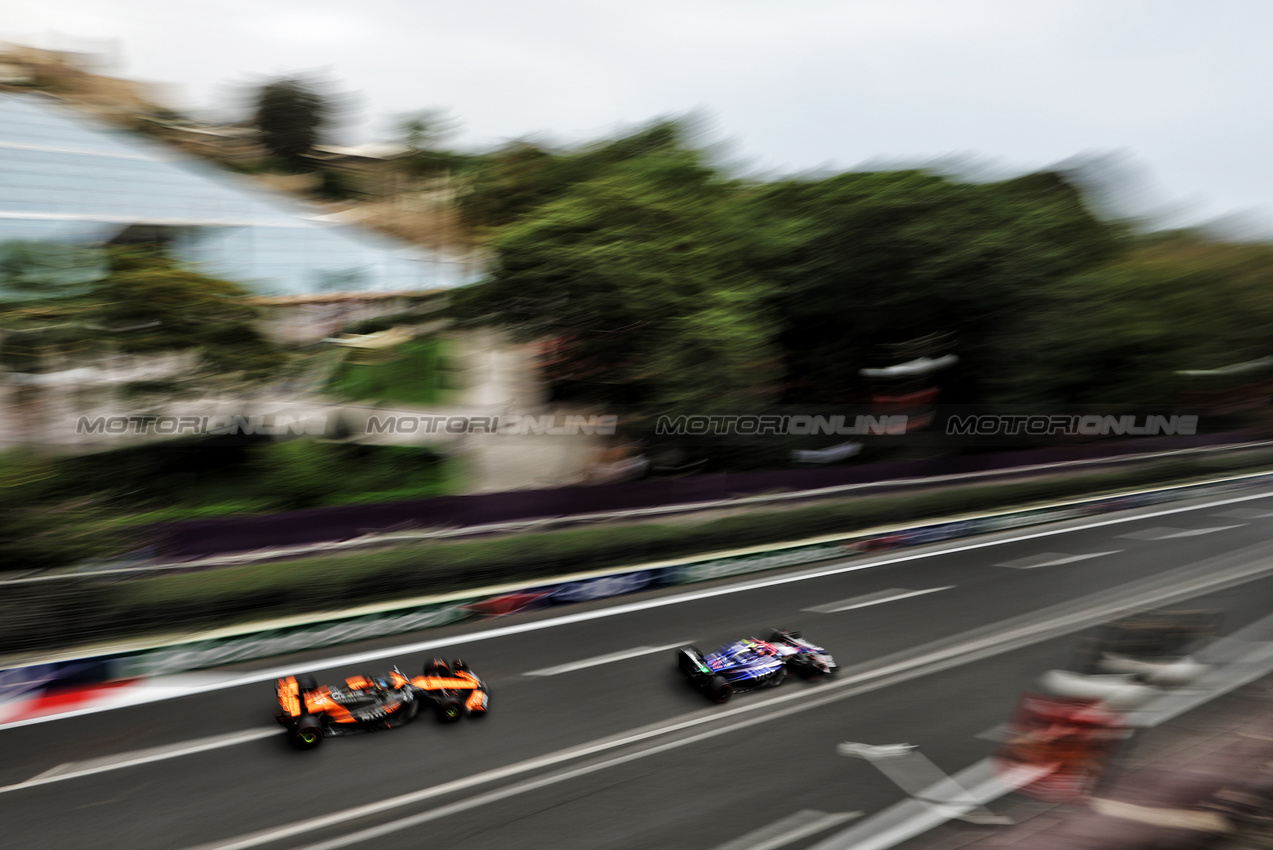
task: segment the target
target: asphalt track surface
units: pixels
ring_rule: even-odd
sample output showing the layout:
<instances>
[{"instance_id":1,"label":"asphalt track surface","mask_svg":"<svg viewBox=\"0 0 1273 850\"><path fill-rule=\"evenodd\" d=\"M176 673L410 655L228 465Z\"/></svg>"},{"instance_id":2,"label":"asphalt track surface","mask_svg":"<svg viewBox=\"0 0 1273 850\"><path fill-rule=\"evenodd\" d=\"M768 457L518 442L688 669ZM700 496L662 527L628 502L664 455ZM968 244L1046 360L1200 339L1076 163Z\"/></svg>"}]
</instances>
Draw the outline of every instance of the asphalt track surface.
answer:
<instances>
[{"instance_id":1,"label":"asphalt track surface","mask_svg":"<svg viewBox=\"0 0 1273 850\"><path fill-rule=\"evenodd\" d=\"M195 678L204 692L144 705L0 729L0 846L102 848L464 847L469 848L678 848L714 850L806 847L903 798L870 764L835 755L837 742L910 743L950 773L993 753L995 744L978 735L1004 721L1019 695L1046 669L1067 665L1080 632L1133 606L1161 604L1224 608L1226 632L1273 613L1273 489L1105 515L729 581L654 592L210 671ZM427 717L399 730L331 739L311 753L292 750L273 718L273 671L313 672L322 682L399 665L412 675L433 654L464 658L492 687L491 716L444 726ZM676 673L671 646L693 643L705 649L776 626L797 629L834 652L843 669L839 677L815 682L790 679L779 688L738 695L726 706L711 705Z\"/></svg>"}]
</instances>

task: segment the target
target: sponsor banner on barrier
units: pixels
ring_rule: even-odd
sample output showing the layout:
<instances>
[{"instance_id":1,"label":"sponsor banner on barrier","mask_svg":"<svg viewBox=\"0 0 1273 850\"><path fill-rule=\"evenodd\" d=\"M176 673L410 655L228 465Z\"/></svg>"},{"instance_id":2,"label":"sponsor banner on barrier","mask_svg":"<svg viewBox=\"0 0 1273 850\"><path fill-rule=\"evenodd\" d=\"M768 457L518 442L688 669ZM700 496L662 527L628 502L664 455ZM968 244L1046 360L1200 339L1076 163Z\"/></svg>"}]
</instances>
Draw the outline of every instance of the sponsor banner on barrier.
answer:
<instances>
[{"instance_id":1,"label":"sponsor banner on barrier","mask_svg":"<svg viewBox=\"0 0 1273 850\"><path fill-rule=\"evenodd\" d=\"M146 652L120 659L118 675L124 677L161 675L215 666L413 631L455 623L474 615L474 611L461 606L446 606L410 611L368 616L331 623L193 643Z\"/></svg>"},{"instance_id":2,"label":"sponsor banner on barrier","mask_svg":"<svg viewBox=\"0 0 1273 850\"><path fill-rule=\"evenodd\" d=\"M547 598L554 604L565 604L595 600L628 594L665 583L671 571L666 569L652 569L604 576L547 587Z\"/></svg>"},{"instance_id":3,"label":"sponsor banner on barrier","mask_svg":"<svg viewBox=\"0 0 1273 850\"><path fill-rule=\"evenodd\" d=\"M549 600L550 591L519 591L480 599L475 602L467 604L462 607L482 616L501 616L541 608L551 604Z\"/></svg>"},{"instance_id":4,"label":"sponsor banner on barrier","mask_svg":"<svg viewBox=\"0 0 1273 850\"><path fill-rule=\"evenodd\" d=\"M772 552L759 553L752 555L706 560L676 567L676 583L684 584L743 574L843 556L849 552L843 544L816 544Z\"/></svg>"},{"instance_id":5,"label":"sponsor banner on barrier","mask_svg":"<svg viewBox=\"0 0 1273 850\"><path fill-rule=\"evenodd\" d=\"M57 681L59 672L64 665L57 663L48 663L0 671L0 703L23 698L44 688Z\"/></svg>"},{"instance_id":6,"label":"sponsor banner on barrier","mask_svg":"<svg viewBox=\"0 0 1273 850\"><path fill-rule=\"evenodd\" d=\"M52 662L4 670L0 670L0 704L41 694L47 691L95 684L107 681L117 676L117 658L108 657Z\"/></svg>"},{"instance_id":7,"label":"sponsor banner on barrier","mask_svg":"<svg viewBox=\"0 0 1273 850\"><path fill-rule=\"evenodd\" d=\"M1047 509L997 517L992 517L982 520L982 531L994 531L1005 530L1056 521L1075 518L1084 515L1082 510L1075 508Z\"/></svg>"},{"instance_id":8,"label":"sponsor banner on barrier","mask_svg":"<svg viewBox=\"0 0 1273 850\"><path fill-rule=\"evenodd\" d=\"M29 693L21 697L0 702L0 725L41 717L53 716L106 704L116 701L127 692L142 685L145 680L130 679L88 684L50 687Z\"/></svg>"}]
</instances>

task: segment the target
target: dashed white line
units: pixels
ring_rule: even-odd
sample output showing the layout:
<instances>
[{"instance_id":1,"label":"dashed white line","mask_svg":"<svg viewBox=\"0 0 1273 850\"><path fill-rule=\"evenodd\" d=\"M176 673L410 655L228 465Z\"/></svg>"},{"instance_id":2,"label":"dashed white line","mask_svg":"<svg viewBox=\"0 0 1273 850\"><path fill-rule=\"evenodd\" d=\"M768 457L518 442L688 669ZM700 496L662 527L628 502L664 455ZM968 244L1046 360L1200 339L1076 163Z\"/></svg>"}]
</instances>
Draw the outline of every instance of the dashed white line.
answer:
<instances>
[{"instance_id":1,"label":"dashed white line","mask_svg":"<svg viewBox=\"0 0 1273 850\"><path fill-rule=\"evenodd\" d=\"M145 764L249 742L281 734L277 728L262 728L193 740L177 744L150 748L81 762L64 763L25 781L0 788L1 793L34 787L124 768Z\"/></svg>"},{"instance_id":2,"label":"dashed white line","mask_svg":"<svg viewBox=\"0 0 1273 850\"><path fill-rule=\"evenodd\" d=\"M1121 538L1130 539L1154 541L1198 536L1245 526L1245 522L1240 524L1192 529L1180 529L1168 527L1156 527L1120 535Z\"/></svg>"},{"instance_id":3,"label":"dashed white line","mask_svg":"<svg viewBox=\"0 0 1273 850\"><path fill-rule=\"evenodd\" d=\"M523 676L540 677L553 676L578 670L665 651L686 645L690 641L685 641L677 643L659 646L644 646L605 655L528 672Z\"/></svg>"},{"instance_id":4,"label":"dashed white line","mask_svg":"<svg viewBox=\"0 0 1273 850\"><path fill-rule=\"evenodd\" d=\"M955 588L955 585L916 590L891 589L809 608L802 610L807 612L828 614L872 606Z\"/></svg>"},{"instance_id":5,"label":"dashed white line","mask_svg":"<svg viewBox=\"0 0 1273 850\"><path fill-rule=\"evenodd\" d=\"M716 847L715 850L776 850L781 847L861 816L861 812L834 813L830 814L815 810L802 810L773 823Z\"/></svg>"},{"instance_id":6,"label":"dashed white line","mask_svg":"<svg viewBox=\"0 0 1273 850\"><path fill-rule=\"evenodd\" d=\"M994 566L1018 569L1032 569L1044 567L1064 565L1107 555L1116 554L1124 550L1110 550L1106 551L1074 555L1067 555L1063 553L1041 553L1010 561L996 564Z\"/></svg>"},{"instance_id":7,"label":"dashed white line","mask_svg":"<svg viewBox=\"0 0 1273 850\"><path fill-rule=\"evenodd\" d=\"M1221 512L1211 515L1219 518L1254 519L1260 519L1273 517L1273 511L1268 510L1245 508L1240 508Z\"/></svg>"}]
</instances>

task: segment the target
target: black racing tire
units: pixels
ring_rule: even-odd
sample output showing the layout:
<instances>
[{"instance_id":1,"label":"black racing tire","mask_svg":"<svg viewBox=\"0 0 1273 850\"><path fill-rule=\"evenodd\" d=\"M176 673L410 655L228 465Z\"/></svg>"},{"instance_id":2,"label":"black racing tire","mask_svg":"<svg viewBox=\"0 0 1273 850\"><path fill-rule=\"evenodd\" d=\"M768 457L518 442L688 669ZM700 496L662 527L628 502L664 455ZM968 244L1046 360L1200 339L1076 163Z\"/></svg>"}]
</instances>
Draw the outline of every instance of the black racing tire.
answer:
<instances>
[{"instance_id":1,"label":"black racing tire","mask_svg":"<svg viewBox=\"0 0 1273 850\"><path fill-rule=\"evenodd\" d=\"M717 704L723 704L729 701L734 692L733 686L721 676L715 676L710 680L705 688L705 692L712 701Z\"/></svg>"},{"instance_id":2,"label":"black racing tire","mask_svg":"<svg viewBox=\"0 0 1273 850\"><path fill-rule=\"evenodd\" d=\"M436 704L436 712L438 721L442 723L449 723L454 722L460 719L464 712L463 703L457 699L451 698L445 698Z\"/></svg>"},{"instance_id":3,"label":"black racing tire","mask_svg":"<svg viewBox=\"0 0 1273 850\"><path fill-rule=\"evenodd\" d=\"M307 750L315 749L323 743L323 730L319 719L311 715L303 715L298 721L292 735L292 742L298 749Z\"/></svg>"},{"instance_id":4,"label":"black racing tire","mask_svg":"<svg viewBox=\"0 0 1273 850\"><path fill-rule=\"evenodd\" d=\"M769 642L779 642L788 637L796 639L802 639L802 632L791 630L784 630L776 629L771 631L769 638Z\"/></svg>"}]
</instances>

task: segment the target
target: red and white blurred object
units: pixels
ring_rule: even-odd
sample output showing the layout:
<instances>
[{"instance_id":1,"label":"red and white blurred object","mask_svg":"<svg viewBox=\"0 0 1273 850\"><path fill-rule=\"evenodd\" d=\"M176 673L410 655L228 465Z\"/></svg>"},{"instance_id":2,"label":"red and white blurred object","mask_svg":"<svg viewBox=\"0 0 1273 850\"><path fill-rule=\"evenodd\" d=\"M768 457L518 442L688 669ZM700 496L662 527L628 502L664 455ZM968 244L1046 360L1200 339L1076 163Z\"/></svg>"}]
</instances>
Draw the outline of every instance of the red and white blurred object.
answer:
<instances>
[{"instance_id":1,"label":"red and white blurred object","mask_svg":"<svg viewBox=\"0 0 1273 850\"><path fill-rule=\"evenodd\" d=\"M1020 789L1022 793L1046 802L1065 803L1088 799L1104 774L1117 746L1128 734L1121 714L1098 701L1028 693L1023 694L1009 722L997 760L1001 770L1017 772L1024 768L1047 769L1044 773Z\"/></svg>"},{"instance_id":2,"label":"red and white blurred object","mask_svg":"<svg viewBox=\"0 0 1273 850\"><path fill-rule=\"evenodd\" d=\"M1065 670L1050 670L1039 677L1039 685L1051 694L1059 698L1102 703L1110 709L1125 711L1138 708L1161 694L1159 689L1141 681L1137 675L1131 673L1083 674Z\"/></svg>"},{"instance_id":3,"label":"red and white blurred object","mask_svg":"<svg viewBox=\"0 0 1273 850\"><path fill-rule=\"evenodd\" d=\"M131 679L115 682L68 687L40 689L18 698L0 703L0 726L35 719L130 703L137 690L144 685L144 680Z\"/></svg>"}]
</instances>

